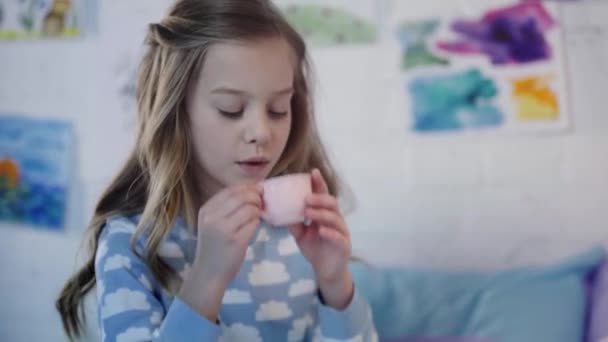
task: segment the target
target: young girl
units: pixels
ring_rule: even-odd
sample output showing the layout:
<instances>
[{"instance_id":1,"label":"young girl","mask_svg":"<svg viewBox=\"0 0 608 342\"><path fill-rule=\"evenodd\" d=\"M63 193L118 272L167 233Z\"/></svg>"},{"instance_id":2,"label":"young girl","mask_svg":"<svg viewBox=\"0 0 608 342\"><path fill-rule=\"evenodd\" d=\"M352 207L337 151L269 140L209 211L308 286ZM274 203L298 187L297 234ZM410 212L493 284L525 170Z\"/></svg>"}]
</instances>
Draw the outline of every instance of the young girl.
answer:
<instances>
[{"instance_id":1,"label":"young girl","mask_svg":"<svg viewBox=\"0 0 608 342\"><path fill-rule=\"evenodd\" d=\"M84 319L81 307L85 295L96 285L102 341L377 341L369 307L357 294L348 265L352 253L349 231L336 203L337 181L322 148L315 127L307 77L308 70L305 43L268 0L180 0L161 23L150 25L147 41L148 49L141 66L138 87L139 130L135 149L98 204L89 231L88 241L92 252L87 264L67 282L56 303L66 331L72 339L80 335ZM312 224L272 227L261 219L263 190L259 183L269 177L310 171L313 192L306 200L306 217Z\"/></svg>"}]
</instances>

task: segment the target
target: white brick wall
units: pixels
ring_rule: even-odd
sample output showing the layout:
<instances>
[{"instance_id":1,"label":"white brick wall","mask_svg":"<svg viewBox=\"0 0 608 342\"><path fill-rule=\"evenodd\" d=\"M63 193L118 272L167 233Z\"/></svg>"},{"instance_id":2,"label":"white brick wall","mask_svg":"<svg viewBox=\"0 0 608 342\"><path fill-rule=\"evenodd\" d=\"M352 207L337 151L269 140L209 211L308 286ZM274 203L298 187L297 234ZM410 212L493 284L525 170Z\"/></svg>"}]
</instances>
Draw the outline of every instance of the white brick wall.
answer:
<instances>
[{"instance_id":1,"label":"white brick wall","mask_svg":"<svg viewBox=\"0 0 608 342\"><path fill-rule=\"evenodd\" d=\"M360 204L357 211L349 217L357 252L371 261L449 268L457 267L492 269L532 263L554 261L580 251L597 243L608 244L608 110L608 28L604 24L608 18L608 4L598 2L595 8L566 7L567 42L574 48L568 51L570 85L572 92L573 130L568 134L512 137L433 137L426 139L413 139L393 136L404 133L403 119L393 112L377 114L386 136L377 133L371 123L359 131L352 129L330 139L341 142L341 148L336 148L335 157L359 198ZM356 171L357 161L349 156L356 153L379 155L378 162ZM343 123L331 121L324 127L327 136ZM383 85L382 80L370 79L361 74L361 83L377 81L380 89ZM359 142L373 140L373 148ZM343 93L344 101L357 95ZM390 179L389 184L378 184L383 179ZM367 113L359 112L368 121ZM593 52L583 46L593 46ZM366 139L366 128L370 133Z\"/></svg>"}]
</instances>

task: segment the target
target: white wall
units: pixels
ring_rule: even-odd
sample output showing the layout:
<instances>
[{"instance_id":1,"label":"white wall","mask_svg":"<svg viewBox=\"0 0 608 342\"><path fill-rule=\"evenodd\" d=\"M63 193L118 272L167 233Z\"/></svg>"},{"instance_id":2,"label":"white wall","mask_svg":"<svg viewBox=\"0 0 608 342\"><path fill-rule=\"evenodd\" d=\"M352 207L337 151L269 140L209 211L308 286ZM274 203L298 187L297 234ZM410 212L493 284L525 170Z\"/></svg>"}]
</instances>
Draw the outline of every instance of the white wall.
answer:
<instances>
[{"instance_id":1,"label":"white wall","mask_svg":"<svg viewBox=\"0 0 608 342\"><path fill-rule=\"evenodd\" d=\"M319 82L319 119L322 132L337 165L356 196L358 209L348 217L357 253L371 261L440 267L501 268L533 262L547 262L579 251L594 243L608 243L608 98L608 4L595 6L569 5L565 7L570 81L572 91L574 130L570 134L538 137L429 138L419 139L407 136L401 113L390 111L386 79L373 69L361 70L378 51L361 49L348 49L342 52L313 51ZM100 13L99 33L77 41L55 41L0 43L0 111L16 111L70 119L75 122L79 141L80 179L75 181L71 223L66 232L52 233L0 224L0 304L0 341L63 341L58 318L54 312L53 301L66 276L73 270L85 220L100 189L124 158L132 141L129 128L131 120L115 92L124 78L120 66L137 55L137 45L146 22L158 19L169 0L103 0Z\"/></svg>"},{"instance_id":2,"label":"white wall","mask_svg":"<svg viewBox=\"0 0 608 342\"><path fill-rule=\"evenodd\" d=\"M356 232L354 244L357 252L370 261L417 265L440 268L460 268L493 269L525 264L549 262L578 252L594 244L608 242L608 115L608 24L608 3L597 1L585 5L563 5L566 36L569 86L571 93L572 129L569 133L532 135L481 135L416 137L405 133L405 114L395 110L386 86L392 82L377 71L377 51L353 49L338 53L323 51L314 52L321 89L319 118L323 134L347 182L356 192L359 207L349 218L351 228ZM363 65L374 65L368 70L361 70Z\"/></svg>"}]
</instances>

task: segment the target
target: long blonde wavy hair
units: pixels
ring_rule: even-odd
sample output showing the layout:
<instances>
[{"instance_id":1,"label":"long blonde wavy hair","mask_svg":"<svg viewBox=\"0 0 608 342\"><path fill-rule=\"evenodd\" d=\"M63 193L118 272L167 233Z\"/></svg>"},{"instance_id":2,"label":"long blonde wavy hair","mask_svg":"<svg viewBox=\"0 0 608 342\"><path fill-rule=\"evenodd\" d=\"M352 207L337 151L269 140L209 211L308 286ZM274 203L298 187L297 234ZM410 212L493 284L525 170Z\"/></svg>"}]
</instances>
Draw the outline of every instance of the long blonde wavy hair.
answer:
<instances>
[{"instance_id":1,"label":"long blonde wavy hair","mask_svg":"<svg viewBox=\"0 0 608 342\"><path fill-rule=\"evenodd\" d=\"M165 18L159 23L150 24L146 40L147 49L140 66L137 87L138 127L136 144L128 159L99 200L85 237L88 250L86 262L65 284L56 302L56 307L61 317L64 329L71 339L80 337L85 323L83 300L96 283L94 262L100 234L108 218L115 215L129 215L142 214L131 244L146 231L146 252L143 258L161 284L166 288L177 275L158 257L158 247L178 216L184 216L190 227L195 225L196 215L195 200L199 195L193 182L194 163L185 100L188 88L196 79L204 62L205 54L212 45L228 41L247 41L281 36L291 46L298 60L294 72L294 95L291 101L293 120L286 148L272 171L270 176L299 172L307 172L314 168L320 169L333 195L338 195L338 184L335 171L331 166L321 144L315 123L310 89L311 73L305 43L302 38L288 23L270 0L179 0L174 4Z\"/></svg>"}]
</instances>

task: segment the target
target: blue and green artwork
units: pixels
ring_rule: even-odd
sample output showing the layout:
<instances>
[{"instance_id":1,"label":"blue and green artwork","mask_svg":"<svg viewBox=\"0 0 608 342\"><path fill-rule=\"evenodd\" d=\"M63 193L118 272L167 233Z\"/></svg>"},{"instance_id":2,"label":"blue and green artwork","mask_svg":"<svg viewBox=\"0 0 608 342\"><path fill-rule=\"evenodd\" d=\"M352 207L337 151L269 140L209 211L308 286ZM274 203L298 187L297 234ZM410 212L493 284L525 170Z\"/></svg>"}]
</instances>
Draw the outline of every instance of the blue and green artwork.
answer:
<instances>
[{"instance_id":1,"label":"blue and green artwork","mask_svg":"<svg viewBox=\"0 0 608 342\"><path fill-rule=\"evenodd\" d=\"M74 141L71 124L63 121L33 119L17 114L0 113L0 221L39 227L58 231L64 227L66 219L66 207L73 160L72 154Z\"/></svg>"}]
</instances>

